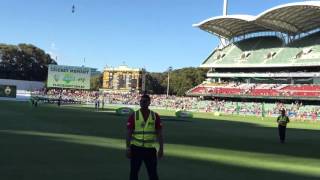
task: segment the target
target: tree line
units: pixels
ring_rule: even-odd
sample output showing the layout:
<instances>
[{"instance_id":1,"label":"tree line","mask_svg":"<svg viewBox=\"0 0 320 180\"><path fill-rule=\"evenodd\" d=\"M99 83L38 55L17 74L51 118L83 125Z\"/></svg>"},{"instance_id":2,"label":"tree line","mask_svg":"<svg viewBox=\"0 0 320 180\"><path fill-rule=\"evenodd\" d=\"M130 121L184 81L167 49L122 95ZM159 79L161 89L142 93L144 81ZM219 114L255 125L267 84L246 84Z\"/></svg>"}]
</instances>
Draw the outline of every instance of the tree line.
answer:
<instances>
[{"instance_id":1,"label":"tree line","mask_svg":"<svg viewBox=\"0 0 320 180\"><path fill-rule=\"evenodd\" d=\"M48 72L48 64L57 64L57 62L53 59L43 50L31 44L20 44L16 45L0 44L0 78L5 79L27 80L34 81L46 81ZM184 95L186 91L197 85L201 83L205 80L205 75L208 69L198 68L189 67L187 68L178 69L168 72L168 71L156 73L157 72L150 72L146 74L146 89L148 93L153 94L166 94L167 91L168 73L170 74L169 94L174 95ZM102 87L102 74L92 77L91 78L91 90L97 90Z\"/></svg>"},{"instance_id":2,"label":"tree line","mask_svg":"<svg viewBox=\"0 0 320 180\"><path fill-rule=\"evenodd\" d=\"M157 73L147 73L146 78L146 89L148 93L153 94L166 94L167 92L168 78L168 73L169 75L169 94L174 95L182 96L184 95L186 91L202 83L205 79L208 69L198 68L189 67L187 68L177 69L170 72L166 71L167 72Z\"/></svg>"},{"instance_id":3,"label":"tree line","mask_svg":"<svg viewBox=\"0 0 320 180\"><path fill-rule=\"evenodd\" d=\"M27 80L34 81L46 81L47 77L48 69L48 64L57 64L56 61L51 58L49 54L48 54L43 50L33 45L29 44L20 44L16 45L0 44L0 78L5 79Z\"/></svg>"}]
</instances>

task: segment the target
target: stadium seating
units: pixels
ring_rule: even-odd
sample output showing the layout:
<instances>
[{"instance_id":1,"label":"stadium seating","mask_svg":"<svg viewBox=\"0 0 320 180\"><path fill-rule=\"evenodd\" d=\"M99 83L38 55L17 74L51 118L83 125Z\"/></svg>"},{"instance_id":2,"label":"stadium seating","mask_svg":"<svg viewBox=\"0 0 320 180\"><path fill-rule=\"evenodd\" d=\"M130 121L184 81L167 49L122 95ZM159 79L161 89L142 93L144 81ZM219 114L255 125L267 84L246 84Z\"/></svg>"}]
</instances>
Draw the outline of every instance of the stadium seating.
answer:
<instances>
[{"instance_id":1,"label":"stadium seating","mask_svg":"<svg viewBox=\"0 0 320 180\"><path fill-rule=\"evenodd\" d=\"M194 88L190 91L193 93L201 94L202 92L202 94L205 93L206 93L206 88L204 87L199 86Z\"/></svg>"},{"instance_id":2,"label":"stadium seating","mask_svg":"<svg viewBox=\"0 0 320 180\"><path fill-rule=\"evenodd\" d=\"M230 53L230 52L234 46L233 44L229 44L229 45L225 47L222 49L215 49L213 53L209 56L205 62L207 64L213 63L217 63L218 61L222 61L226 55Z\"/></svg>"},{"instance_id":3,"label":"stadium seating","mask_svg":"<svg viewBox=\"0 0 320 180\"><path fill-rule=\"evenodd\" d=\"M270 37L266 36L268 37L257 37L244 40L241 41L227 46L222 49L218 49L214 51L204 63L204 64L208 64L213 63L220 64L249 63L247 64L258 63L262 63L264 59L260 57L267 57L267 54L271 51L277 51L280 46L281 48L282 42L279 38L270 36Z\"/></svg>"},{"instance_id":4,"label":"stadium seating","mask_svg":"<svg viewBox=\"0 0 320 180\"><path fill-rule=\"evenodd\" d=\"M205 63L213 63L219 65L229 65L233 67L238 65L238 64L250 66L255 64L273 65L281 64L281 66L286 65L292 65L296 63L301 64L310 63L308 64L319 63L320 55L320 32L315 33L298 39L286 44L279 38L274 36L255 37L232 43L222 49L217 50L209 57ZM212 85L206 84L202 87L198 87L188 92L200 94L204 93L227 95L238 95L261 96L286 96L309 97L320 97L320 85L309 85L303 84L299 85L281 84L261 84L233 83L231 82L226 84L218 84Z\"/></svg>"},{"instance_id":5,"label":"stadium seating","mask_svg":"<svg viewBox=\"0 0 320 180\"><path fill-rule=\"evenodd\" d=\"M269 64L286 63L312 63L317 62L320 57L320 44L319 46L320 40L320 33L318 32L295 41L289 44L285 47L280 48L278 52L278 55L274 56L276 57L270 61L266 62Z\"/></svg>"},{"instance_id":6,"label":"stadium seating","mask_svg":"<svg viewBox=\"0 0 320 180\"><path fill-rule=\"evenodd\" d=\"M318 97L320 96L320 92L309 92L301 91L297 91L295 92L291 92L290 94L291 96L295 96L300 97L298 96L303 97Z\"/></svg>"},{"instance_id":7,"label":"stadium seating","mask_svg":"<svg viewBox=\"0 0 320 180\"><path fill-rule=\"evenodd\" d=\"M320 32L318 32L302 38L292 42L285 46L283 46L284 42L279 38L274 36L256 37L248 39L243 40L229 45L221 49L215 50L203 64L207 64L212 63L219 65L230 65L234 66L236 64L283 64L306 63L318 63L318 59L320 58Z\"/></svg>"},{"instance_id":8,"label":"stadium seating","mask_svg":"<svg viewBox=\"0 0 320 180\"><path fill-rule=\"evenodd\" d=\"M280 48L276 51L277 53L274 58L271 59L265 62L267 64L291 64L294 59L294 58L300 50L299 48L289 47L282 47L284 48Z\"/></svg>"},{"instance_id":9,"label":"stadium seating","mask_svg":"<svg viewBox=\"0 0 320 180\"><path fill-rule=\"evenodd\" d=\"M240 63L260 63L262 59L260 58L262 53L266 53L267 49L273 47L277 47L281 45L282 41L279 39L275 37L255 37L257 38L252 38L241 41L234 44L229 52L227 50L223 51L226 52L226 56L221 60L216 64Z\"/></svg>"},{"instance_id":10,"label":"stadium seating","mask_svg":"<svg viewBox=\"0 0 320 180\"><path fill-rule=\"evenodd\" d=\"M240 84L232 83L222 85L215 85L211 86L207 84L202 84L188 91L187 94L205 94L210 93L208 94L227 95L238 95L261 96L286 96L307 97L320 97L320 85L291 85L281 84L283 85L275 84L252 84L254 83L249 84L245 83Z\"/></svg>"},{"instance_id":11,"label":"stadium seating","mask_svg":"<svg viewBox=\"0 0 320 180\"><path fill-rule=\"evenodd\" d=\"M249 64L253 64L262 63L264 59L266 59L267 56L269 52L276 52L281 45L282 45L282 41L279 38L275 37L263 37L265 38L261 39L260 40L256 47L253 47L255 50L249 58L247 62Z\"/></svg>"},{"instance_id":12,"label":"stadium seating","mask_svg":"<svg viewBox=\"0 0 320 180\"><path fill-rule=\"evenodd\" d=\"M224 51L226 55L219 61L217 61L217 64L226 63L235 63L235 60L239 58L242 52L240 48L235 45L231 45L233 46L229 46L231 47L225 50Z\"/></svg>"},{"instance_id":13,"label":"stadium seating","mask_svg":"<svg viewBox=\"0 0 320 180\"><path fill-rule=\"evenodd\" d=\"M241 89L237 88L214 88L216 89L209 91L215 94L236 94L240 95Z\"/></svg>"},{"instance_id":14,"label":"stadium seating","mask_svg":"<svg viewBox=\"0 0 320 180\"><path fill-rule=\"evenodd\" d=\"M296 91L320 91L320 86L318 85L289 85L291 86L287 86L281 89L281 90Z\"/></svg>"},{"instance_id":15,"label":"stadium seating","mask_svg":"<svg viewBox=\"0 0 320 180\"><path fill-rule=\"evenodd\" d=\"M272 89L253 89L250 94L250 95L255 96L279 96L279 91Z\"/></svg>"}]
</instances>

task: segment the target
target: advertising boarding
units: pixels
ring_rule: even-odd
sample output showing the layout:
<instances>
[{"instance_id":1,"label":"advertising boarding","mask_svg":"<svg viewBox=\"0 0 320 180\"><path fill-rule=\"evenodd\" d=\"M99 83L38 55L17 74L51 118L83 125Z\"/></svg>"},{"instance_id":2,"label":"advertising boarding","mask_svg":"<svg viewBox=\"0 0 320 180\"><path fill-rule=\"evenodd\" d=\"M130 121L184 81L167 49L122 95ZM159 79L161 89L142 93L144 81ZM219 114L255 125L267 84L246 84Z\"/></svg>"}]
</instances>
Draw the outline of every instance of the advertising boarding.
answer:
<instances>
[{"instance_id":1,"label":"advertising boarding","mask_svg":"<svg viewBox=\"0 0 320 180\"><path fill-rule=\"evenodd\" d=\"M90 89L90 81L91 69L86 67L65 66L57 65L49 65L48 70L48 76L47 87L56 88L80 89Z\"/></svg>"}]
</instances>

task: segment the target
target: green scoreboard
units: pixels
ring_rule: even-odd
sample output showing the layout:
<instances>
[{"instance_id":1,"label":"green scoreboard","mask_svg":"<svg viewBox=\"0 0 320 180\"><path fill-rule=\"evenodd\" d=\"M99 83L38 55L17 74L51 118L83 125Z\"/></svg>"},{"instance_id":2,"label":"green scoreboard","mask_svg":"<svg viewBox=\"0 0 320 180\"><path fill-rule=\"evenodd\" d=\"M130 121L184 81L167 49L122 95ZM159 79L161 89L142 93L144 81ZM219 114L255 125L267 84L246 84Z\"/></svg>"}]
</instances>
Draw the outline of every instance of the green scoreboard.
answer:
<instances>
[{"instance_id":1,"label":"green scoreboard","mask_svg":"<svg viewBox=\"0 0 320 180\"><path fill-rule=\"evenodd\" d=\"M57 65L49 65L48 70L48 72L47 87L60 88L82 89L90 89L90 85L91 69L86 67L65 66Z\"/></svg>"}]
</instances>

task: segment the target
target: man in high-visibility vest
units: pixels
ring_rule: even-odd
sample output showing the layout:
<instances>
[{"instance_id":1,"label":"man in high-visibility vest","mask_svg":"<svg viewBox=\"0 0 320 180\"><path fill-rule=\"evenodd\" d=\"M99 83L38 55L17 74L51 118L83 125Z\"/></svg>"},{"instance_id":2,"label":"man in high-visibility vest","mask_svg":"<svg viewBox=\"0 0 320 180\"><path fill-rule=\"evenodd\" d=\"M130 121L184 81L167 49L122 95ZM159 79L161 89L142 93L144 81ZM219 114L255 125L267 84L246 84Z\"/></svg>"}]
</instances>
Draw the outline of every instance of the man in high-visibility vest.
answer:
<instances>
[{"instance_id":1,"label":"man in high-visibility vest","mask_svg":"<svg viewBox=\"0 0 320 180\"><path fill-rule=\"evenodd\" d=\"M149 177L149 180L158 180L157 165L157 158L163 158L163 147L162 124L159 115L153 111L149 110L149 106L151 101L150 97L145 94L141 96L140 103L140 110L136 111L130 115L127 123L127 127L126 150L126 154L130 161L130 167L131 165L130 174L130 180L138 180L138 174L143 161L146 166ZM159 147L158 152L156 149L157 142L159 143Z\"/></svg>"},{"instance_id":2,"label":"man in high-visibility vest","mask_svg":"<svg viewBox=\"0 0 320 180\"><path fill-rule=\"evenodd\" d=\"M282 115L278 116L277 120L278 126L279 135L280 139L280 142L283 143L285 142L286 130L287 123L291 122L290 121L289 118L286 114L286 113L285 109L281 109L283 110L280 110L281 114Z\"/></svg>"}]
</instances>

